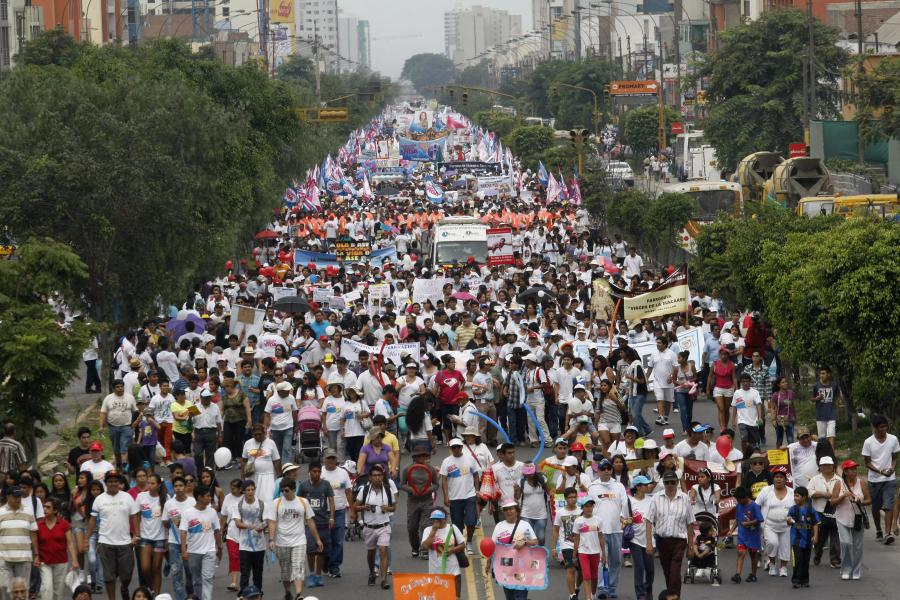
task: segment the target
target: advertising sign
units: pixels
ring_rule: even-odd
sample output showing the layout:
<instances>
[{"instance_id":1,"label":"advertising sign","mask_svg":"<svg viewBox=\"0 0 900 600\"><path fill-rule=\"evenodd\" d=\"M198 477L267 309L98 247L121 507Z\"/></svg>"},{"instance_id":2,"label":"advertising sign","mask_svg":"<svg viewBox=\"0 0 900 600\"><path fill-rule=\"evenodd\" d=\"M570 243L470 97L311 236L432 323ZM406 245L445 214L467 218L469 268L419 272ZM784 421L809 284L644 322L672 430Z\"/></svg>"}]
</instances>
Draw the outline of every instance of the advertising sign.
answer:
<instances>
[{"instance_id":1,"label":"advertising sign","mask_svg":"<svg viewBox=\"0 0 900 600\"><path fill-rule=\"evenodd\" d=\"M644 80L640 81L611 81L609 92L610 96L624 97L645 96L655 96L659 88L659 82L652 80Z\"/></svg>"},{"instance_id":2,"label":"advertising sign","mask_svg":"<svg viewBox=\"0 0 900 600\"><path fill-rule=\"evenodd\" d=\"M513 236L511 228L495 228L487 230L487 250L488 248L487 261L489 266L514 264L513 245Z\"/></svg>"}]
</instances>

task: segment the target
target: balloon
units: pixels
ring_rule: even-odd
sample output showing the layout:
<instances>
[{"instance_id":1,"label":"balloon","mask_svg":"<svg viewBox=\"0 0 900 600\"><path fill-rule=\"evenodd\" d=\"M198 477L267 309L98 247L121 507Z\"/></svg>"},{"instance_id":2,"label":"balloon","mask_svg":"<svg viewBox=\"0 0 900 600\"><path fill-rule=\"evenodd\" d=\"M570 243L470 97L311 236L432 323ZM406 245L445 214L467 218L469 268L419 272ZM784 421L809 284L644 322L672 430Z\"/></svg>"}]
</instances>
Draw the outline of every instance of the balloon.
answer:
<instances>
[{"instance_id":1,"label":"balloon","mask_svg":"<svg viewBox=\"0 0 900 600\"><path fill-rule=\"evenodd\" d=\"M328 337L332 336L335 334L336 330L334 326L329 325L328 327L327 325L325 332Z\"/></svg>"},{"instance_id":2,"label":"balloon","mask_svg":"<svg viewBox=\"0 0 900 600\"><path fill-rule=\"evenodd\" d=\"M733 446L731 438L725 435L722 435L717 438L716 443L716 449L720 455L723 459L727 457Z\"/></svg>"},{"instance_id":3,"label":"balloon","mask_svg":"<svg viewBox=\"0 0 900 600\"><path fill-rule=\"evenodd\" d=\"M230 261L226 261L225 265L225 269L228 270L232 270L233 268L233 261L229 260Z\"/></svg>"},{"instance_id":4,"label":"balloon","mask_svg":"<svg viewBox=\"0 0 900 600\"><path fill-rule=\"evenodd\" d=\"M493 554L495 550L495 544L491 538L483 538L480 543L480 550L482 554L486 557L490 558Z\"/></svg>"},{"instance_id":5,"label":"balloon","mask_svg":"<svg viewBox=\"0 0 900 600\"><path fill-rule=\"evenodd\" d=\"M484 420L494 426L503 437L507 443L511 443L511 439L505 430L497 422L486 415L477 411L471 411L470 415L471 414Z\"/></svg>"},{"instance_id":6,"label":"balloon","mask_svg":"<svg viewBox=\"0 0 900 600\"><path fill-rule=\"evenodd\" d=\"M527 403L523 405L523 407L534 425L539 437L539 441L537 451L531 463L539 464L541 456L545 449L547 441L535 413Z\"/></svg>"},{"instance_id":7,"label":"balloon","mask_svg":"<svg viewBox=\"0 0 900 600\"><path fill-rule=\"evenodd\" d=\"M539 298L544 298L545 296L545 292L543 291L539 291L537 295L538 295Z\"/></svg>"},{"instance_id":8,"label":"balloon","mask_svg":"<svg viewBox=\"0 0 900 600\"><path fill-rule=\"evenodd\" d=\"M226 447L220 447L215 451L214 456L214 460L217 467L222 468L226 466L230 463L232 459L232 455L230 450Z\"/></svg>"}]
</instances>

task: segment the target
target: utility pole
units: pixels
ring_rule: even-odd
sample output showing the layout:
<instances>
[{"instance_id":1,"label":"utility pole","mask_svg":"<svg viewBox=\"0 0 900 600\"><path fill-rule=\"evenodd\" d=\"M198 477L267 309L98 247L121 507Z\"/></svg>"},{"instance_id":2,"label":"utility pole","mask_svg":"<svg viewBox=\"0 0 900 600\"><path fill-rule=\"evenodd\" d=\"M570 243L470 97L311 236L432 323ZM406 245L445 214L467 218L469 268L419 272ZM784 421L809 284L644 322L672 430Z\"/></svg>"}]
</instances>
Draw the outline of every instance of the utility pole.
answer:
<instances>
[{"instance_id":1,"label":"utility pole","mask_svg":"<svg viewBox=\"0 0 900 600\"><path fill-rule=\"evenodd\" d=\"M674 52L674 56L676 67L676 79L674 88L676 109L681 111L681 92L680 81L681 75L680 52L680 18L682 10L682 0L674 0Z\"/></svg>"},{"instance_id":2,"label":"utility pole","mask_svg":"<svg viewBox=\"0 0 900 600\"><path fill-rule=\"evenodd\" d=\"M658 150L660 154L666 146L665 110L664 95L663 53L662 37L661 32L661 28L657 28L657 39L659 46L659 51L660 57L659 68L660 74L659 79L658 100Z\"/></svg>"},{"instance_id":3,"label":"utility pole","mask_svg":"<svg viewBox=\"0 0 900 600\"><path fill-rule=\"evenodd\" d=\"M632 58L632 51L631 47L630 34L626 34L627 56L627 61L629 77L633 77Z\"/></svg>"},{"instance_id":4,"label":"utility pole","mask_svg":"<svg viewBox=\"0 0 900 600\"><path fill-rule=\"evenodd\" d=\"M577 6L574 11L575 17L574 21L575 23L575 52L576 60L580 61L582 58L582 50L581 27L581 10L580 6Z\"/></svg>"},{"instance_id":5,"label":"utility pole","mask_svg":"<svg viewBox=\"0 0 900 600\"><path fill-rule=\"evenodd\" d=\"M855 0L855 9L858 49L858 76L861 80L865 70L863 62L864 58L864 47L862 21L862 7L861 0ZM857 131L857 143L858 161L860 165L865 164L865 148L864 143L859 131ZM857 97L855 101L858 110L858 100L859 96L857 90ZM854 89L858 90L858 82Z\"/></svg>"},{"instance_id":6,"label":"utility pole","mask_svg":"<svg viewBox=\"0 0 900 600\"><path fill-rule=\"evenodd\" d=\"M807 0L807 11L809 43L809 77L810 99L810 127L812 122L817 116L817 79L815 61L815 53L814 24L812 6L812 0ZM809 138L804 142L809 145Z\"/></svg>"},{"instance_id":7,"label":"utility pole","mask_svg":"<svg viewBox=\"0 0 900 600\"><path fill-rule=\"evenodd\" d=\"M314 50L315 72L316 98L317 104L321 102L320 75L319 54L319 43L317 31L317 20L313 20L314 30Z\"/></svg>"},{"instance_id":8,"label":"utility pole","mask_svg":"<svg viewBox=\"0 0 900 600\"><path fill-rule=\"evenodd\" d=\"M648 57L648 39L646 27L643 32L643 55L644 79L648 79L647 78L649 72Z\"/></svg>"}]
</instances>

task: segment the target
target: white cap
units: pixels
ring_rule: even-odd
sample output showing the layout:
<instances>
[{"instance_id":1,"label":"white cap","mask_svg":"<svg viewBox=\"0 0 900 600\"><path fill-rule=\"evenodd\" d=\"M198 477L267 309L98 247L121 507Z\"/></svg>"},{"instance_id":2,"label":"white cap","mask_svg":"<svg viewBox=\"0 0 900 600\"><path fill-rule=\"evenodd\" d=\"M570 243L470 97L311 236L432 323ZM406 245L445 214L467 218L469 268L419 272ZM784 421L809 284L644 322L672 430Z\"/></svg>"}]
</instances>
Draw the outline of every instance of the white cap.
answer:
<instances>
[{"instance_id":1,"label":"white cap","mask_svg":"<svg viewBox=\"0 0 900 600\"><path fill-rule=\"evenodd\" d=\"M454 438L449 441L449 445L450 447L459 446L464 446L464 442L457 438Z\"/></svg>"},{"instance_id":2,"label":"white cap","mask_svg":"<svg viewBox=\"0 0 900 600\"><path fill-rule=\"evenodd\" d=\"M584 384L579 383L574 386L573 391L583 390L586 391L586 388Z\"/></svg>"},{"instance_id":3,"label":"white cap","mask_svg":"<svg viewBox=\"0 0 900 600\"><path fill-rule=\"evenodd\" d=\"M822 456L819 460L819 465L833 465L835 464L833 458L830 456Z\"/></svg>"},{"instance_id":4,"label":"white cap","mask_svg":"<svg viewBox=\"0 0 900 600\"><path fill-rule=\"evenodd\" d=\"M675 433L673 429L669 428L663 430L662 437L665 438L671 438L675 437Z\"/></svg>"},{"instance_id":5,"label":"white cap","mask_svg":"<svg viewBox=\"0 0 900 600\"><path fill-rule=\"evenodd\" d=\"M288 382L282 382L277 384L275 388L277 392L278 391L293 391L293 386Z\"/></svg>"},{"instance_id":6,"label":"white cap","mask_svg":"<svg viewBox=\"0 0 900 600\"><path fill-rule=\"evenodd\" d=\"M655 440L651 439L645 439L643 445L642 449L654 449L658 448L658 446Z\"/></svg>"},{"instance_id":7,"label":"white cap","mask_svg":"<svg viewBox=\"0 0 900 600\"><path fill-rule=\"evenodd\" d=\"M577 466L578 464L578 460L576 457L572 456L566 456L563 461L562 465L565 467L573 466Z\"/></svg>"},{"instance_id":8,"label":"white cap","mask_svg":"<svg viewBox=\"0 0 900 600\"><path fill-rule=\"evenodd\" d=\"M528 353L523 357L525 361L539 362L537 360L537 356L533 353Z\"/></svg>"}]
</instances>

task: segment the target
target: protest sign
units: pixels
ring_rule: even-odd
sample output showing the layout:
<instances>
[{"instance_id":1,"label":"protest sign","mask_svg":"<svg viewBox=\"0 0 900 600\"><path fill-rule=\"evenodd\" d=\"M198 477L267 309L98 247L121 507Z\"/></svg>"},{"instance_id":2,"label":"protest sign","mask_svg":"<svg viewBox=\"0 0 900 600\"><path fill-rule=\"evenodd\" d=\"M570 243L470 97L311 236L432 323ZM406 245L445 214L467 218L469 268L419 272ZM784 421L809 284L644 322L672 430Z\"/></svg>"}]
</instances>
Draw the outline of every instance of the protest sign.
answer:
<instances>
[{"instance_id":1,"label":"protest sign","mask_svg":"<svg viewBox=\"0 0 900 600\"><path fill-rule=\"evenodd\" d=\"M495 579L503 588L522 590L543 590L547 588L549 583L548 570L548 550L541 546L526 546L517 550L513 545L497 543L492 558L492 568Z\"/></svg>"},{"instance_id":2,"label":"protest sign","mask_svg":"<svg viewBox=\"0 0 900 600\"><path fill-rule=\"evenodd\" d=\"M638 320L684 312L690 310L691 304L687 270L678 270L649 292L630 297L626 296L623 301L624 315L625 320Z\"/></svg>"},{"instance_id":3,"label":"protest sign","mask_svg":"<svg viewBox=\"0 0 900 600\"><path fill-rule=\"evenodd\" d=\"M347 241L339 241L335 242L335 253L338 261L347 262L358 262L371 252L371 245L366 241L355 241L349 240Z\"/></svg>"},{"instance_id":4,"label":"protest sign","mask_svg":"<svg viewBox=\"0 0 900 600\"><path fill-rule=\"evenodd\" d=\"M361 292L357 290L353 290L344 294L343 295L343 300L346 305L352 304L357 300L361 298L362 296Z\"/></svg>"},{"instance_id":5,"label":"protest sign","mask_svg":"<svg viewBox=\"0 0 900 600\"><path fill-rule=\"evenodd\" d=\"M491 196L511 193L510 179L506 176L490 176L486 177L477 177L477 191L486 196Z\"/></svg>"},{"instance_id":6,"label":"protest sign","mask_svg":"<svg viewBox=\"0 0 900 600\"><path fill-rule=\"evenodd\" d=\"M436 304L438 300L443 300L443 286L452 279L447 278L417 279L413 282L413 297L412 299L414 303L422 303L426 300L431 300L432 304Z\"/></svg>"},{"instance_id":7,"label":"protest sign","mask_svg":"<svg viewBox=\"0 0 900 600\"><path fill-rule=\"evenodd\" d=\"M385 359L397 365L402 363L403 353L408 353L411 358L419 363L421 350L419 344L413 343L392 344L383 347L379 346L371 346L352 340L345 339L341 339L340 355L351 362L357 362L358 358L359 352L364 351L368 352L371 356L375 356L382 352Z\"/></svg>"},{"instance_id":8,"label":"protest sign","mask_svg":"<svg viewBox=\"0 0 900 600\"><path fill-rule=\"evenodd\" d=\"M685 351L689 352L688 360L693 362L699 371L702 365L703 337L702 329L697 326L677 334L678 346L672 350L676 352ZM650 369L652 355L656 350L656 345L654 341L636 343L632 343L628 345L637 352L641 359L644 370ZM599 354L608 355L611 351L610 343L608 339L597 341L596 346ZM648 379L647 385L649 390L653 389L652 379Z\"/></svg>"},{"instance_id":9,"label":"protest sign","mask_svg":"<svg viewBox=\"0 0 900 600\"><path fill-rule=\"evenodd\" d=\"M269 289L272 294L275 302L276 302L280 299L286 297L291 297L297 295L297 290L292 287L274 287Z\"/></svg>"},{"instance_id":10,"label":"protest sign","mask_svg":"<svg viewBox=\"0 0 900 600\"><path fill-rule=\"evenodd\" d=\"M232 310L230 323L229 334L236 335L245 341L250 335L254 335L258 337L262 334L262 327L266 310L240 305L235 305Z\"/></svg>"},{"instance_id":11,"label":"protest sign","mask_svg":"<svg viewBox=\"0 0 900 600\"><path fill-rule=\"evenodd\" d=\"M422 573L393 573L394 600L456 600L455 576L451 575Z\"/></svg>"},{"instance_id":12,"label":"protest sign","mask_svg":"<svg viewBox=\"0 0 900 600\"><path fill-rule=\"evenodd\" d=\"M327 303L329 298L333 293L330 288L325 288L315 287L312 292L313 300L321 306Z\"/></svg>"},{"instance_id":13,"label":"protest sign","mask_svg":"<svg viewBox=\"0 0 900 600\"><path fill-rule=\"evenodd\" d=\"M489 266L514 264L513 245L513 236L511 228L494 228L487 230L487 261Z\"/></svg>"}]
</instances>

